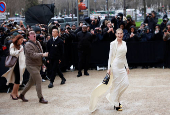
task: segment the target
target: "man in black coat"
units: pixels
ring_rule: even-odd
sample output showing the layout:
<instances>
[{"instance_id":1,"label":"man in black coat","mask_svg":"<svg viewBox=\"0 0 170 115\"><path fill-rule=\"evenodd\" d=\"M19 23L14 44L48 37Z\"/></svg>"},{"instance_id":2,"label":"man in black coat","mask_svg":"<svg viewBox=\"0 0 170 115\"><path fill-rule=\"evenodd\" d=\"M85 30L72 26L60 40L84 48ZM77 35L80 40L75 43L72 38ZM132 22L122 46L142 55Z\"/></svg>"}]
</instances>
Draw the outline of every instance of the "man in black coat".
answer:
<instances>
[{"instance_id":1,"label":"man in black coat","mask_svg":"<svg viewBox=\"0 0 170 115\"><path fill-rule=\"evenodd\" d=\"M83 67L83 62L85 63L84 68L84 75L88 75L87 76L90 74L86 71L88 71L89 61L90 63L91 48L92 37L90 36L92 36L91 33L87 32L87 26L85 25L82 26L82 31L78 32L76 38L78 42L78 54L79 58L78 67L78 73L77 77L78 77L82 76L82 72L81 71Z\"/></svg>"},{"instance_id":2,"label":"man in black coat","mask_svg":"<svg viewBox=\"0 0 170 115\"><path fill-rule=\"evenodd\" d=\"M144 23L148 23L149 29L150 27L150 32L154 33L153 32L155 31L155 27L158 21L158 18L156 16L156 12L154 11L152 11L151 14L147 14L146 19L145 17Z\"/></svg>"},{"instance_id":3,"label":"man in black coat","mask_svg":"<svg viewBox=\"0 0 170 115\"><path fill-rule=\"evenodd\" d=\"M59 65L61 62L62 57L63 53L63 50L64 44L60 37L58 36L59 32L57 29L53 29L52 32L52 36L54 37L50 39L47 44L47 50L49 53L49 58L48 56L49 60L48 59L47 63L50 63L50 68L51 72L50 79L50 85L49 83L48 87L51 88L53 87L53 83L55 79L56 73L57 72L62 81L61 80L61 85L64 84L65 84L66 79L64 77L60 69Z\"/></svg>"}]
</instances>

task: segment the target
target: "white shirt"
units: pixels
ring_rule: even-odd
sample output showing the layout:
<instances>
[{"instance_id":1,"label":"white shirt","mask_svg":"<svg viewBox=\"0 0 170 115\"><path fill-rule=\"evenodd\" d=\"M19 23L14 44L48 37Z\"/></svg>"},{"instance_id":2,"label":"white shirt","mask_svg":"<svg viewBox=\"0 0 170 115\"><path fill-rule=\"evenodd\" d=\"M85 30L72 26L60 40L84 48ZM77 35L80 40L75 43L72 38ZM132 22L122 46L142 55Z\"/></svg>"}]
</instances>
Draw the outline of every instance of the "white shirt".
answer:
<instances>
[{"instance_id":1,"label":"white shirt","mask_svg":"<svg viewBox=\"0 0 170 115\"><path fill-rule=\"evenodd\" d=\"M58 35L55 39L53 36L53 41L55 41L58 37Z\"/></svg>"}]
</instances>

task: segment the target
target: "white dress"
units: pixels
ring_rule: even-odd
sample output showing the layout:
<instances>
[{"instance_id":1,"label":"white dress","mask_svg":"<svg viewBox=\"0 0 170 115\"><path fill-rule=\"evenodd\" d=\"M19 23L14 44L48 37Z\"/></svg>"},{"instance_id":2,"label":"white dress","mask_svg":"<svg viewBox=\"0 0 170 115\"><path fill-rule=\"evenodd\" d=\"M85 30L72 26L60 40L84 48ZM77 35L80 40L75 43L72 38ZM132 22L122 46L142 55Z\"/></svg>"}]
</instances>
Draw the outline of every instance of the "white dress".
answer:
<instances>
[{"instance_id":1,"label":"white dress","mask_svg":"<svg viewBox=\"0 0 170 115\"><path fill-rule=\"evenodd\" d=\"M118 43L116 40L116 43L111 44L111 48L112 47L110 51L109 58L110 62L109 60L108 66L111 65L112 73L113 75L112 88L110 89L110 93L106 96L109 102L113 105L118 106L120 101L120 98L123 93L127 88L129 84L127 73L127 72L125 68L125 67L128 68L128 66L126 58L127 49L126 44L123 40L122 43L118 48ZM113 50L112 49L116 46L116 52L117 53L113 54ZM114 44L115 46L113 46ZM110 63L111 61L111 64Z\"/></svg>"},{"instance_id":2,"label":"white dress","mask_svg":"<svg viewBox=\"0 0 170 115\"><path fill-rule=\"evenodd\" d=\"M129 84L127 73L125 67L128 68L128 66L126 58L126 54L127 50L126 44L123 40L121 46L118 47L118 43L117 39L112 42L111 42L110 46L110 50L108 64L108 69L112 70L111 71L110 79L108 85L107 85L100 83L93 91L91 95L89 110L92 112L96 110L96 105L99 97L103 94L111 87L110 92L106 97L110 103L114 106L118 106L120 101L120 98L123 93L127 88Z\"/></svg>"}]
</instances>

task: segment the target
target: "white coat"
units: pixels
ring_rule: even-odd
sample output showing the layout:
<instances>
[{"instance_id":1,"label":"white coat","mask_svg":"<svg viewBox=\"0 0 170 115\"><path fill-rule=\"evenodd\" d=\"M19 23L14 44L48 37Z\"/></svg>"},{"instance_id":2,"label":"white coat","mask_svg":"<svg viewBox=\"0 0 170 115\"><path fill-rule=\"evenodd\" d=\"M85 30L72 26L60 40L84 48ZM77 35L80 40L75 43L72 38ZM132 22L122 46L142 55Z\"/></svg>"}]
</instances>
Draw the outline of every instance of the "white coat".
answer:
<instances>
[{"instance_id":1,"label":"white coat","mask_svg":"<svg viewBox=\"0 0 170 115\"><path fill-rule=\"evenodd\" d=\"M24 47L21 45L20 44L20 49L19 50L15 48L13 43L11 43L10 46L9 51L11 56L16 56L18 58L19 56L19 63L20 77L20 85L22 83L23 79L23 73L24 75L26 65L25 64L25 58L24 51L22 51L20 50ZM6 73L1 76L4 77L5 77L7 81L6 85L8 85L10 83L14 83L15 81L15 77L14 70L15 64L13 67L9 68L9 69Z\"/></svg>"}]
</instances>

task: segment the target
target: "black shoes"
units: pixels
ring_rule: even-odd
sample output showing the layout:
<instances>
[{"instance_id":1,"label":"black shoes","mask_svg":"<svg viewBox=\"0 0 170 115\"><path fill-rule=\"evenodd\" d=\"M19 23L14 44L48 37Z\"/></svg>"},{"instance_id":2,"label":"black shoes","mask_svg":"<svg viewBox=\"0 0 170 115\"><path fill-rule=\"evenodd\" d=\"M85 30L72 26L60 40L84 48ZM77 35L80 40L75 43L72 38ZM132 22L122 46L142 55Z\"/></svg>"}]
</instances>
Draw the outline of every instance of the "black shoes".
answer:
<instances>
[{"instance_id":1,"label":"black shoes","mask_svg":"<svg viewBox=\"0 0 170 115\"><path fill-rule=\"evenodd\" d=\"M82 75L82 73L78 73L77 77L83 76Z\"/></svg>"},{"instance_id":2,"label":"black shoes","mask_svg":"<svg viewBox=\"0 0 170 115\"><path fill-rule=\"evenodd\" d=\"M66 80L67 79L63 78L60 84L60 85L65 84ZM50 84L49 83L48 88L53 88L53 83L51 81Z\"/></svg>"},{"instance_id":3,"label":"black shoes","mask_svg":"<svg viewBox=\"0 0 170 115\"><path fill-rule=\"evenodd\" d=\"M89 76L89 73L88 72L84 72L84 75Z\"/></svg>"},{"instance_id":4,"label":"black shoes","mask_svg":"<svg viewBox=\"0 0 170 115\"><path fill-rule=\"evenodd\" d=\"M82 73L78 72L77 78L78 77L82 76ZM89 76L89 73L88 72L84 72L84 75Z\"/></svg>"},{"instance_id":5,"label":"black shoes","mask_svg":"<svg viewBox=\"0 0 170 115\"><path fill-rule=\"evenodd\" d=\"M63 79L62 80L60 85L65 84L66 80L65 78Z\"/></svg>"},{"instance_id":6,"label":"black shoes","mask_svg":"<svg viewBox=\"0 0 170 115\"><path fill-rule=\"evenodd\" d=\"M52 88L53 87L53 83L51 81L50 84L49 83L48 88Z\"/></svg>"}]
</instances>

